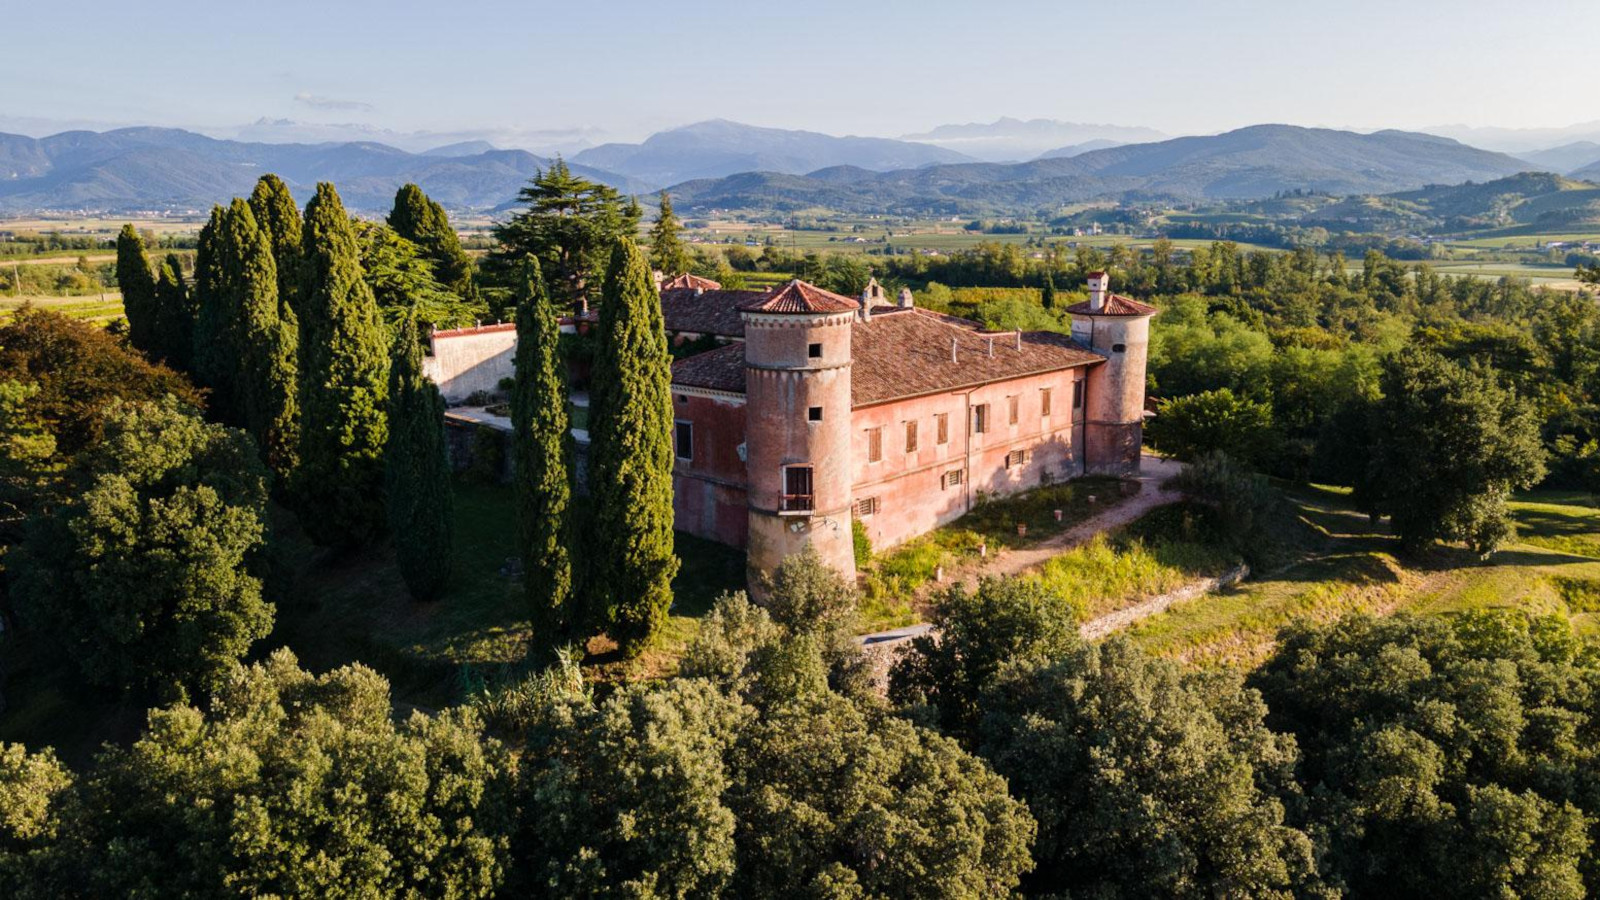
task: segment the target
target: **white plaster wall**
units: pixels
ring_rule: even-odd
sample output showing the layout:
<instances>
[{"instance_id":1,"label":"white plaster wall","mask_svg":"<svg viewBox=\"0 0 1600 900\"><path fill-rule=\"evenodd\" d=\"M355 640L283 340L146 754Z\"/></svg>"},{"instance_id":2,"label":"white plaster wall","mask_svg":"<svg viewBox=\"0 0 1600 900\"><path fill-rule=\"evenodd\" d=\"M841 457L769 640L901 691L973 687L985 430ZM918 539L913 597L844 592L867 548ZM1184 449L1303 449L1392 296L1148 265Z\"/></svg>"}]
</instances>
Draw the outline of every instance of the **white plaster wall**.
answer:
<instances>
[{"instance_id":1,"label":"white plaster wall","mask_svg":"<svg viewBox=\"0 0 1600 900\"><path fill-rule=\"evenodd\" d=\"M462 334L437 334L432 338L433 354L424 360L424 371L439 387L446 403L459 404L476 391L494 392L500 380L513 375L516 332L514 328L505 327Z\"/></svg>"}]
</instances>

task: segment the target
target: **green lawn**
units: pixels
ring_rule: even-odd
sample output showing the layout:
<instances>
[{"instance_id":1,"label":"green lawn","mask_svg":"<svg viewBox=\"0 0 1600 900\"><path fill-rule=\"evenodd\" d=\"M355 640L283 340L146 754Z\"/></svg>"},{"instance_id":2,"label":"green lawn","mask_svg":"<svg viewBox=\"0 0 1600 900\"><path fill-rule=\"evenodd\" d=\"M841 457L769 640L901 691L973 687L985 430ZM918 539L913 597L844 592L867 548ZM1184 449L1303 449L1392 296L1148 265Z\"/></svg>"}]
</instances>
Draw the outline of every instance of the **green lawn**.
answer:
<instances>
[{"instance_id":1,"label":"green lawn","mask_svg":"<svg viewBox=\"0 0 1600 900\"><path fill-rule=\"evenodd\" d=\"M1460 549L1441 548L1422 561L1404 559L1386 527L1376 527L1351 507L1344 491L1310 488L1290 492L1301 521L1317 536L1300 562L1255 577L1235 588L1180 604L1129 629L1133 639L1156 652L1205 665L1252 666L1271 651L1278 629L1294 620L1327 621L1349 612L1447 614L1486 608L1516 608L1533 613L1565 613L1584 631L1600 631L1600 516L1585 495L1538 491L1511 504L1521 534L1515 543L1482 562Z\"/></svg>"}]
</instances>

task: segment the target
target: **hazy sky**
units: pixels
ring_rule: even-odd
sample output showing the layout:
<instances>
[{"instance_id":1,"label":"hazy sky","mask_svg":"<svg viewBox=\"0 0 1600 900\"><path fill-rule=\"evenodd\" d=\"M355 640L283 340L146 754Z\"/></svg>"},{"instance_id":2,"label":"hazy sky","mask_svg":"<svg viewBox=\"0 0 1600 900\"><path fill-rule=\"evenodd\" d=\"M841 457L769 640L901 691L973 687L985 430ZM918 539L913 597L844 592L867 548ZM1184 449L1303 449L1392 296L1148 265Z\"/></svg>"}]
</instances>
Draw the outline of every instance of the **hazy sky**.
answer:
<instances>
[{"instance_id":1,"label":"hazy sky","mask_svg":"<svg viewBox=\"0 0 1600 900\"><path fill-rule=\"evenodd\" d=\"M154 124L221 129L266 117L325 123L362 123L402 131L589 129L607 139L636 139L660 128L713 117L830 132L894 136L950 122L989 121L1002 115L1150 126L1172 134L1212 132L1259 122L1375 128L1441 125L1556 126L1600 118L1600 105L1589 100L1600 81L1600 58L1587 43L1600 29L1600 1L1579 0L1527 3L1427 0L1321 2L1230 0L902 2L792 0L786 3L584 0L560 2L305 0L80 0L7 4L0 42L0 126L42 134L58 125Z\"/></svg>"}]
</instances>

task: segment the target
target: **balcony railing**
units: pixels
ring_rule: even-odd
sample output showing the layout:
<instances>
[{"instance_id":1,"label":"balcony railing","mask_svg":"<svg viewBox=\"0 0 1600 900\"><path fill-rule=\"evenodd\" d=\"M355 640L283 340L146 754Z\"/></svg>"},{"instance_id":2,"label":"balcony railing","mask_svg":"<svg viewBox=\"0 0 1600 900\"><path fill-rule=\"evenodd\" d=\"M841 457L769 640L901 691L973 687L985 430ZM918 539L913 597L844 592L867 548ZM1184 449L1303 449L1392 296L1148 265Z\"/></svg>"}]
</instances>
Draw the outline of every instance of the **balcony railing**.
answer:
<instances>
[{"instance_id":1,"label":"balcony railing","mask_svg":"<svg viewBox=\"0 0 1600 900\"><path fill-rule=\"evenodd\" d=\"M806 512L814 510L814 494L784 494L782 500L782 512Z\"/></svg>"}]
</instances>

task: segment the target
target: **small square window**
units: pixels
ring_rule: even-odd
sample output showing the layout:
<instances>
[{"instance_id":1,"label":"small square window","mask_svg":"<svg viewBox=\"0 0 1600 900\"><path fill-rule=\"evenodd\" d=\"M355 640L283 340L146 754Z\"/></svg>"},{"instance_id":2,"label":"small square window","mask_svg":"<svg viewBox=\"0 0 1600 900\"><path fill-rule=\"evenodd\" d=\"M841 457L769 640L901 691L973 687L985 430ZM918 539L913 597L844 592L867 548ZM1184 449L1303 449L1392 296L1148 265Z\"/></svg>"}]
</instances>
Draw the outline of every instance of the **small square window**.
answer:
<instances>
[{"instance_id":1,"label":"small square window","mask_svg":"<svg viewBox=\"0 0 1600 900\"><path fill-rule=\"evenodd\" d=\"M823 415L823 408L820 406L813 406L808 408L808 420L812 422L818 422L822 421Z\"/></svg>"},{"instance_id":2,"label":"small square window","mask_svg":"<svg viewBox=\"0 0 1600 900\"><path fill-rule=\"evenodd\" d=\"M945 489L963 484L965 479L965 470L959 469L947 471L941 478L941 487Z\"/></svg>"},{"instance_id":3,"label":"small square window","mask_svg":"<svg viewBox=\"0 0 1600 900\"><path fill-rule=\"evenodd\" d=\"M875 497L870 497L856 501L855 510L857 517L865 517L876 513L880 510L879 498Z\"/></svg>"},{"instance_id":4,"label":"small square window","mask_svg":"<svg viewBox=\"0 0 1600 900\"><path fill-rule=\"evenodd\" d=\"M810 343L808 346L808 358L817 359L823 357L823 345L820 343Z\"/></svg>"},{"instance_id":5,"label":"small square window","mask_svg":"<svg viewBox=\"0 0 1600 900\"><path fill-rule=\"evenodd\" d=\"M1020 466L1027 464L1028 454L1026 450L1015 450L1008 453L1005 460L1005 465L1007 469Z\"/></svg>"},{"instance_id":6,"label":"small square window","mask_svg":"<svg viewBox=\"0 0 1600 900\"><path fill-rule=\"evenodd\" d=\"M1125 344L1117 343L1112 345L1111 349L1113 353L1123 353L1126 349Z\"/></svg>"}]
</instances>

